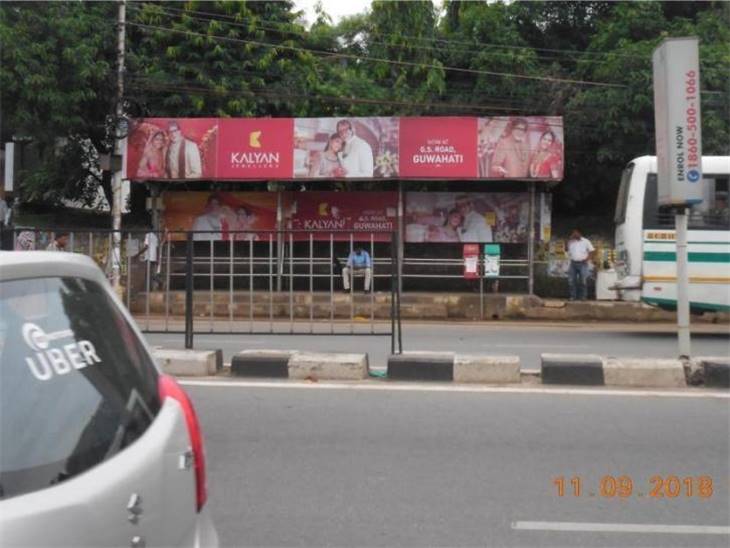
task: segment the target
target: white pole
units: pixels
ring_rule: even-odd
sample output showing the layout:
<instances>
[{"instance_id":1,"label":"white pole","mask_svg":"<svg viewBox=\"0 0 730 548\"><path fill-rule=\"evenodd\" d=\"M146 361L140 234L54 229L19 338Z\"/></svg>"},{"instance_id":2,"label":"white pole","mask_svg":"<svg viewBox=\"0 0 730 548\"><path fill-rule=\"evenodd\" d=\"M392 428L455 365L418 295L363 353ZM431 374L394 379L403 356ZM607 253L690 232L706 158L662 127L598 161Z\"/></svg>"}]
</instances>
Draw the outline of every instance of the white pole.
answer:
<instances>
[{"instance_id":1,"label":"white pole","mask_svg":"<svg viewBox=\"0 0 730 548\"><path fill-rule=\"evenodd\" d=\"M121 233L122 193L122 170L113 172L112 183L113 202L112 207L112 225L113 231L111 255L112 265L112 285L116 291L120 291L121 273ZM117 75L117 82L116 113L115 126L119 124L124 114L123 109L125 50L125 35L126 5L125 0L119 0L118 7L118 14ZM115 134L113 155L121 157L121 141L116 134L117 127L115 127Z\"/></svg>"},{"instance_id":2,"label":"white pole","mask_svg":"<svg viewBox=\"0 0 730 548\"><path fill-rule=\"evenodd\" d=\"M690 325L689 302L688 250L687 239L687 230L688 222L686 208L675 213L676 241L677 285L677 313L678 343L679 355L689 357L690 355Z\"/></svg>"}]
</instances>

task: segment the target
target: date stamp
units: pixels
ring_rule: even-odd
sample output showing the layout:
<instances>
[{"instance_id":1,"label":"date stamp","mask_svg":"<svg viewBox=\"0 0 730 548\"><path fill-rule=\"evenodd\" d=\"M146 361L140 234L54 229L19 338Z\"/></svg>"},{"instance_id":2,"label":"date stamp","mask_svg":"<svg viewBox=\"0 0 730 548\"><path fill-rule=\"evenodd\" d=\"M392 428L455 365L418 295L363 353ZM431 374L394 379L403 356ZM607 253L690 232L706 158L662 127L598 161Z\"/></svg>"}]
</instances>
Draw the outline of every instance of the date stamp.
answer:
<instances>
[{"instance_id":1,"label":"date stamp","mask_svg":"<svg viewBox=\"0 0 730 548\"><path fill-rule=\"evenodd\" d=\"M605 475L597 482L584 482L583 478L579 476L566 477L562 476L555 477L552 482L555 487L555 494L559 497L590 497L613 498L627 498L631 497L661 499L665 498L672 499L680 497L708 499L713 496L713 481L711 476L696 476L655 475L645 480L639 480L627 475L616 476L610 475Z\"/></svg>"}]
</instances>

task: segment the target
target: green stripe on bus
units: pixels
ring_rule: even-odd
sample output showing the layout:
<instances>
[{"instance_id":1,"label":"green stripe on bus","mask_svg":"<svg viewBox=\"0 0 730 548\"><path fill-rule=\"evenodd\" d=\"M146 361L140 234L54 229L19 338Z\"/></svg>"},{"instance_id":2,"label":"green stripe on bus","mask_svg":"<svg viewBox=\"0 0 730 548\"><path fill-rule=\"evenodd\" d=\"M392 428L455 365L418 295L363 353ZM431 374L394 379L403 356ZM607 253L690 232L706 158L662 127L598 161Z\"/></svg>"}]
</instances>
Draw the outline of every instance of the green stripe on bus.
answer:
<instances>
[{"instance_id":1,"label":"green stripe on bus","mask_svg":"<svg viewBox=\"0 0 730 548\"><path fill-rule=\"evenodd\" d=\"M689 262L721 263L730 262L730 253L689 252ZM667 262L676 262L676 252L670 252L646 251L644 254L644 260L648 261Z\"/></svg>"},{"instance_id":2,"label":"green stripe on bus","mask_svg":"<svg viewBox=\"0 0 730 548\"><path fill-rule=\"evenodd\" d=\"M726 305L706 303L690 302L690 309L698 311L702 311L725 312L730 311L730 306ZM676 308L677 301L673 299L667 299L648 297L642 297L642 301L648 304L661 307L665 307Z\"/></svg>"},{"instance_id":3,"label":"green stripe on bus","mask_svg":"<svg viewBox=\"0 0 730 548\"><path fill-rule=\"evenodd\" d=\"M730 246L730 242L706 241L689 241L688 244L697 245L723 245ZM657 244L672 245L676 245L676 241L674 240L661 241L657 240L644 240L644 244Z\"/></svg>"}]
</instances>

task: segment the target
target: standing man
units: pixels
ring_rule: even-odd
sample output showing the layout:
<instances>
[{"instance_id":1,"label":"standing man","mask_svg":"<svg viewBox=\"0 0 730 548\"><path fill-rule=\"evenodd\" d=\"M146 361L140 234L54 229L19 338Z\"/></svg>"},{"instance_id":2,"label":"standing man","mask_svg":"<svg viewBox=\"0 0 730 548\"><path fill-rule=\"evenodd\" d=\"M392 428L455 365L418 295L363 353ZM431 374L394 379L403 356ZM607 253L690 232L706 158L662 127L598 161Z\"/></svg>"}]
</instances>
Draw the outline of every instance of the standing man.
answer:
<instances>
[{"instance_id":1,"label":"standing man","mask_svg":"<svg viewBox=\"0 0 730 548\"><path fill-rule=\"evenodd\" d=\"M175 179L193 179L202 177L202 167L200 153L199 149L196 143L184 137L177 121L170 121L168 125L168 131L170 138L170 143L166 157L166 171L168 178Z\"/></svg>"},{"instance_id":2,"label":"standing man","mask_svg":"<svg viewBox=\"0 0 730 548\"><path fill-rule=\"evenodd\" d=\"M568 275L569 288L571 301L578 300L586 300L587 296L587 280L589 273L589 264L592 262L595 249L592 244L588 239L584 238L579 230L574 229L571 234L568 244L568 253L570 260Z\"/></svg>"},{"instance_id":3,"label":"standing man","mask_svg":"<svg viewBox=\"0 0 730 548\"><path fill-rule=\"evenodd\" d=\"M461 242L484 243L488 243L493 241L493 237L491 227L486 223L486 219L474 209L473 201L471 197L465 194L457 197L455 206L463 218L463 222L459 232L459 238Z\"/></svg>"},{"instance_id":4,"label":"standing man","mask_svg":"<svg viewBox=\"0 0 730 548\"><path fill-rule=\"evenodd\" d=\"M5 198L4 194L0 194L0 229L5 228L6 223L6 219L9 215L9 208Z\"/></svg>"},{"instance_id":5,"label":"standing man","mask_svg":"<svg viewBox=\"0 0 730 548\"><path fill-rule=\"evenodd\" d=\"M222 222L223 214L220 197L215 194L211 194L208 198L204 212L200 216L196 217L191 229L194 232L193 239L208 241L213 240L217 241L222 239Z\"/></svg>"},{"instance_id":6,"label":"standing man","mask_svg":"<svg viewBox=\"0 0 730 548\"><path fill-rule=\"evenodd\" d=\"M344 142L343 150L338 155L341 163L345 171L345 177L364 178L373 178L374 166L373 152L371 147L366 141L355 135L351 122L348 120L344 119L337 122L337 133Z\"/></svg>"},{"instance_id":7,"label":"standing man","mask_svg":"<svg viewBox=\"0 0 730 548\"><path fill-rule=\"evenodd\" d=\"M68 244L69 234L68 232L60 232L56 234L54 239L46 248L47 251L65 251Z\"/></svg>"},{"instance_id":8,"label":"standing man","mask_svg":"<svg viewBox=\"0 0 730 548\"><path fill-rule=\"evenodd\" d=\"M158 260L159 238L152 228L145 235L143 245L138 254L145 266L145 278L149 280L149 288L156 289L156 283L158 272ZM147 284L145 284L145 289L147 288Z\"/></svg>"},{"instance_id":9,"label":"standing man","mask_svg":"<svg viewBox=\"0 0 730 548\"><path fill-rule=\"evenodd\" d=\"M528 122L523 118L514 118L508 123L504 133L495 148L491 163L492 176L503 178L527 178L529 174L530 149L527 138L528 134Z\"/></svg>"},{"instance_id":10,"label":"standing man","mask_svg":"<svg viewBox=\"0 0 730 548\"><path fill-rule=\"evenodd\" d=\"M353 276L355 272L363 272L365 277L364 286L364 292L366 293L370 291L371 280L372 276L372 264L370 256L361 246L357 246L353 252L351 252L347 260L346 266L342 269L343 285L345 292L350 292L351 273Z\"/></svg>"}]
</instances>

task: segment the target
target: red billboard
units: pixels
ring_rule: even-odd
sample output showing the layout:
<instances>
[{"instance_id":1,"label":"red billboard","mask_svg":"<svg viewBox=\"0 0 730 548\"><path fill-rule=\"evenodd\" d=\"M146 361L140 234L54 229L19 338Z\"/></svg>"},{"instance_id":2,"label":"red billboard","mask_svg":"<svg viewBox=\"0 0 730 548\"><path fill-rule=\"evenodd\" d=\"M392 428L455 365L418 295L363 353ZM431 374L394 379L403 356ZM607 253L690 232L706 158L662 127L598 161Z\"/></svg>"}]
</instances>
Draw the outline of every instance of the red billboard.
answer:
<instances>
[{"instance_id":1,"label":"red billboard","mask_svg":"<svg viewBox=\"0 0 730 548\"><path fill-rule=\"evenodd\" d=\"M425 117L421 118L400 118L400 173L403 177L426 178L475 178L477 174L477 119L461 117Z\"/></svg>"},{"instance_id":2,"label":"red billboard","mask_svg":"<svg viewBox=\"0 0 730 548\"><path fill-rule=\"evenodd\" d=\"M218 118L147 118L133 121L127 142L126 151L126 174L129 179L138 180L166 180L213 179L217 177L216 154L218 139Z\"/></svg>"},{"instance_id":3,"label":"red billboard","mask_svg":"<svg viewBox=\"0 0 730 548\"><path fill-rule=\"evenodd\" d=\"M291 192L286 194L288 228L306 231L314 234L314 240L329 240L331 231L344 231L333 235L336 241L349 241L351 234L354 241L370 241L370 232L374 233L374 241L390 241L390 232L397 230L397 209L398 197L397 192ZM293 237L303 240L309 239L309 234L301 233Z\"/></svg>"},{"instance_id":4,"label":"red billboard","mask_svg":"<svg viewBox=\"0 0 730 548\"><path fill-rule=\"evenodd\" d=\"M126 141L126 177L132 180L166 180L177 181L194 179L239 181L266 180L422 179L426 178L474 180L504 179L513 180L562 180L564 168L564 143L562 117L537 116L529 117L507 116L486 118L464 117L421 117L283 118L191 119L151 118L132 121L130 134Z\"/></svg>"},{"instance_id":5,"label":"red billboard","mask_svg":"<svg viewBox=\"0 0 730 548\"><path fill-rule=\"evenodd\" d=\"M249 119L223 119L219 120L220 143L218 149L218 179L284 179L291 178L293 166L293 119L253 118Z\"/></svg>"}]
</instances>

